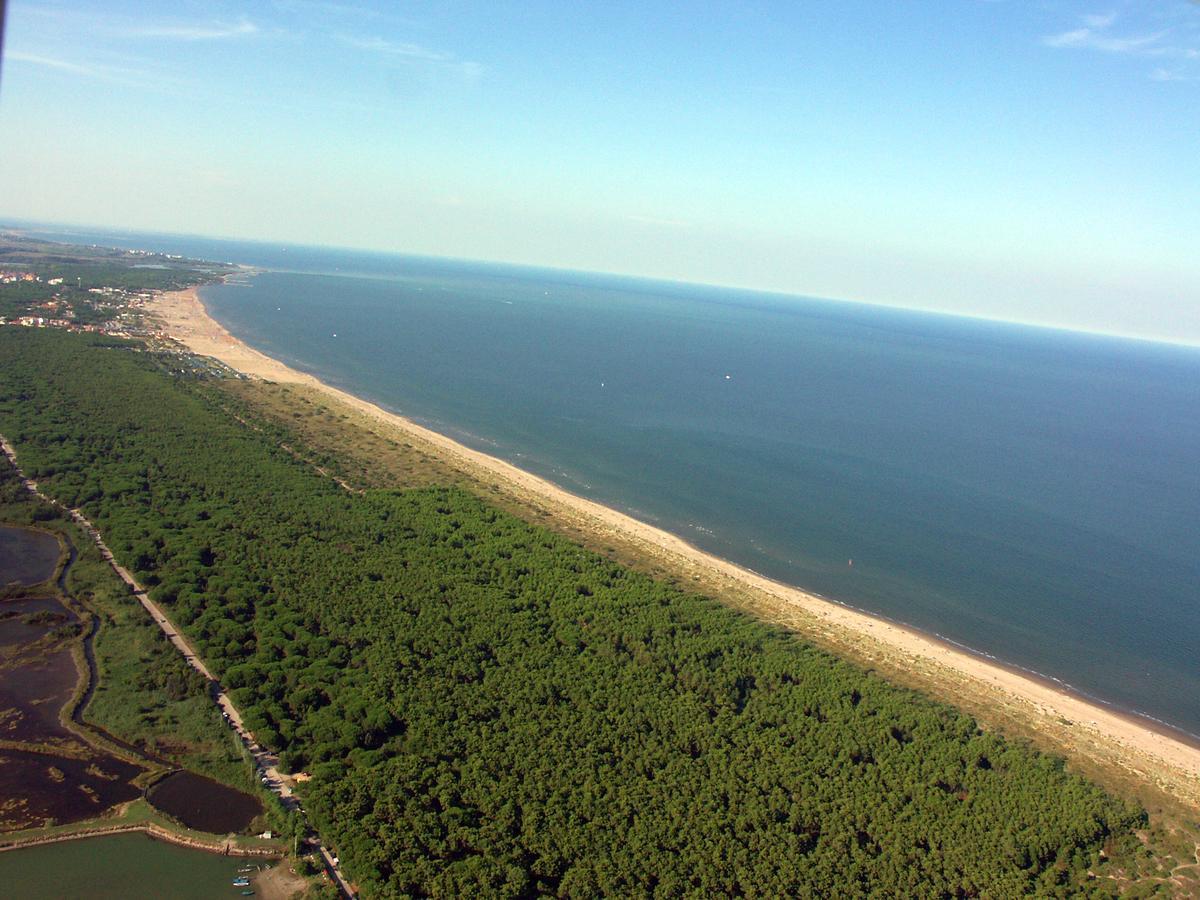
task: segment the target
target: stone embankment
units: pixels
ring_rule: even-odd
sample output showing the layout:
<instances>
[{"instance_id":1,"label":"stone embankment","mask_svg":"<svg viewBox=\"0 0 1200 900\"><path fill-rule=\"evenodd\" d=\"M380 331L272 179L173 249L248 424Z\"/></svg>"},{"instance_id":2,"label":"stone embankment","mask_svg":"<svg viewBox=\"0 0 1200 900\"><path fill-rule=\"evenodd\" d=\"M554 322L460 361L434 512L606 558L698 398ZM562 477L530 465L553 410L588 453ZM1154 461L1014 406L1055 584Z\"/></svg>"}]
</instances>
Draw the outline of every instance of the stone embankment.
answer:
<instances>
[{"instance_id":1,"label":"stone embankment","mask_svg":"<svg viewBox=\"0 0 1200 900\"><path fill-rule=\"evenodd\" d=\"M56 835L46 835L0 842L0 852L29 848L35 846L135 832L145 833L153 838L184 847L232 856L270 858L277 858L281 855L278 850L266 847L258 848L240 846L232 841L207 842L177 833L152 823L118 825L88 829Z\"/></svg>"}]
</instances>

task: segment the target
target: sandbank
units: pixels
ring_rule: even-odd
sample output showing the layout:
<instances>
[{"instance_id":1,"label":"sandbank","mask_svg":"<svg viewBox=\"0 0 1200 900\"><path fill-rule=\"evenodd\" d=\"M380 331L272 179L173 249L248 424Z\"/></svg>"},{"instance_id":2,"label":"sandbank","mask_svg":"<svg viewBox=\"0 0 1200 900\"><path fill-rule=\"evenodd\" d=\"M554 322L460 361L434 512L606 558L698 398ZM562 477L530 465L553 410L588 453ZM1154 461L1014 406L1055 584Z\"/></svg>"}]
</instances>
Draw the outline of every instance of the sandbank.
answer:
<instances>
[{"instance_id":1,"label":"sandbank","mask_svg":"<svg viewBox=\"0 0 1200 900\"><path fill-rule=\"evenodd\" d=\"M742 598L740 605L854 658L878 666L883 673L913 673L912 683L937 687L931 693L974 712L995 711L999 720L1023 722L1049 745L1074 760L1095 763L1103 771L1120 772L1154 786L1179 802L1200 809L1200 746L1156 724L1088 700L1027 673L981 657L913 629L828 600L761 575L696 548L675 535L570 492L498 458L492 457L296 370L244 344L208 315L196 289L161 294L147 310L161 321L166 334L199 355L213 357L245 375L277 383L307 386L348 406L378 425L434 450L445 463L521 501L530 503L602 540L618 540L645 553L673 571L708 588L714 584Z\"/></svg>"}]
</instances>

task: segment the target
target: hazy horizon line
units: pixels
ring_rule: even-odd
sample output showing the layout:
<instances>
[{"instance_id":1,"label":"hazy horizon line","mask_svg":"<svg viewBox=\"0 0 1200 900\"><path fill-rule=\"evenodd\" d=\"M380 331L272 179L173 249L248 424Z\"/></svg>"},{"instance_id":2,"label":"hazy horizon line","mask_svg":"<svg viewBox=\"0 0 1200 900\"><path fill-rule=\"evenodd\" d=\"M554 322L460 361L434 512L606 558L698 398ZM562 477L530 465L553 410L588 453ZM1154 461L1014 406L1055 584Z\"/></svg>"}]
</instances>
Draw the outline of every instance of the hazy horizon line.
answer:
<instances>
[{"instance_id":1,"label":"hazy horizon line","mask_svg":"<svg viewBox=\"0 0 1200 900\"><path fill-rule=\"evenodd\" d=\"M200 233L196 232L129 228L122 226L14 218L0 218L0 226L19 230L23 227L90 230L134 237L160 235L172 237L258 244L262 245L375 254L453 262L480 263L526 269L622 278L650 283L675 284L751 293L780 298L812 300L923 314L1113 339L1141 342L1195 350L1200 348L1200 339L1193 340L1109 331L1059 323L1007 318L981 314L842 297L830 297L785 290L696 280L683 277L667 277L480 257L470 257L411 252L389 248L367 247Z\"/></svg>"}]
</instances>

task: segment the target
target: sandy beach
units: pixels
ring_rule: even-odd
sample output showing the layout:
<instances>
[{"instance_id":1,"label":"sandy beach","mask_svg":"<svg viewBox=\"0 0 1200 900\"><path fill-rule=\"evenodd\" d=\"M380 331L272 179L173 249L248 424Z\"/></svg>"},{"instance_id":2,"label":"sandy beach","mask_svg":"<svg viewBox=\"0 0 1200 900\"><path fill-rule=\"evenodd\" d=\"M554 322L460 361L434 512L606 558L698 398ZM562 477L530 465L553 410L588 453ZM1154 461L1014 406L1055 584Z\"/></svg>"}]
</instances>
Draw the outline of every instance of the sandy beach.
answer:
<instances>
[{"instance_id":1,"label":"sandy beach","mask_svg":"<svg viewBox=\"0 0 1200 900\"><path fill-rule=\"evenodd\" d=\"M958 705L985 721L1020 722L1039 737L1038 744L1058 750L1086 771L1116 772L1153 786L1182 803L1200 810L1200 747L1147 722L1088 701L1044 681L980 657L926 635L767 578L699 550L674 535L569 492L497 458L491 457L295 370L243 344L208 315L195 289L161 295L147 310L160 319L167 334L197 354L213 357L247 376L308 387L359 412L376 428L403 434L406 440L425 445L450 465L504 493L602 539L619 540L661 562L664 567L697 584L697 589L739 596L738 604L894 677L901 672L912 676L899 679Z\"/></svg>"}]
</instances>

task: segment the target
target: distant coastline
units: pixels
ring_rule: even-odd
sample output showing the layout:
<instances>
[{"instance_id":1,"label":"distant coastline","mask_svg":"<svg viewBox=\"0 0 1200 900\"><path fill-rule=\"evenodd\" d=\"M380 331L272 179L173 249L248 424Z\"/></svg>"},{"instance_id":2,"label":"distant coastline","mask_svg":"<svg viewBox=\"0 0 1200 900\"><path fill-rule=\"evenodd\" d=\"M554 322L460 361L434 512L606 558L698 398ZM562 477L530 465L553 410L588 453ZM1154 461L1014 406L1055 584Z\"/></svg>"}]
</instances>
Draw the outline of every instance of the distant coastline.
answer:
<instances>
[{"instance_id":1,"label":"distant coastline","mask_svg":"<svg viewBox=\"0 0 1200 900\"><path fill-rule=\"evenodd\" d=\"M162 295L147 310L160 319L167 334L199 355L213 357L247 376L310 388L358 412L374 427L392 429L430 448L453 467L590 534L618 538L673 570L693 578L700 590L738 595L742 607L889 674L911 673L914 685L937 687L931 693L972 710L995 710L1005 718L1025 723L1063 753L1133 774L1184 802L1200 808L1200 738L1158 721L1116 709L1077 694L1050 678L982 655L944 639L789 586L695 548L677 536L565 490L496 457L490 456L287 366L238 340L208 314L196 288Z\"/></svg>"}]
</instances>

